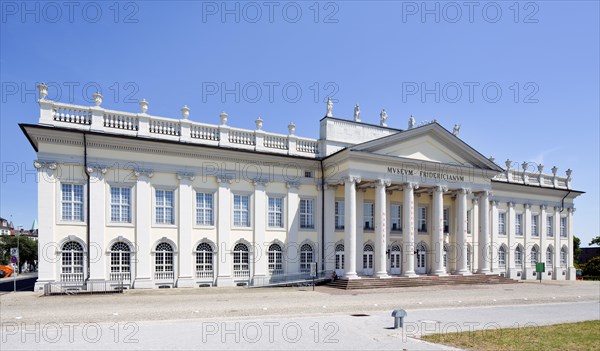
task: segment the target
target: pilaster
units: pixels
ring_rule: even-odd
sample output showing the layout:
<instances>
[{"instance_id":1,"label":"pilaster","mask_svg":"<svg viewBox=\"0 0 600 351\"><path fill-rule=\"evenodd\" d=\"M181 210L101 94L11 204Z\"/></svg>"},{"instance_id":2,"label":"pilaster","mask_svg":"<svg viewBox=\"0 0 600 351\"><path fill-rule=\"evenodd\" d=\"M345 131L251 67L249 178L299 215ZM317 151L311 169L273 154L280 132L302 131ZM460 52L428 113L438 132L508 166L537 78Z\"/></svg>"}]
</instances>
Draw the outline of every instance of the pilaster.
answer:
<instances>
[{"instance_id":1,"label":"pilaster","mask_svg":"<svg viewBox=\"0 0 600 351\"><path fill-rule=\"evenodd\" d=\"M133 175L138 179L135 187L136 191L136 198L135 235L137 248L136 277L133 284L134 288L154 288L151 266L152 252L150 234L152 222L152 190L150 180L153 175L153 171L138 169L133 171Z\"/></svg>"},{"instance_id":2,"label":"pilaster","mask_svg":"<svg viewBox=\"0 0 600 351\"><path fill-rule=\"evenodd\" d=\"M54 230L56 214L56 207L54 202L58 195L56 194L57 172L57 164L54 162L42 162L35 160L34 165L38 173L37 174L38 200L37 202L38 224L38 255L39 259L38 270L38 277L33 291L38 291L43 290L45 284L51 282L58 280L58 274L56 270L56 260L60 259L56 251L61 249L56 244L57 240L54 236Z\"/></svg>"},{"instance_id":3,"label":"pilaster","mask_svg":"<svg viewBox=\"0 0 600 351\"><path fill-rule=\"evenodd\" d=\"M194 219L194 214L195 202L193 198L193 190L192 183L195 177L192 173L177 173L177 179L179 180L178 199L178 245L180 252L178 256L179 262L177 283L177 287L194 287L195 282L192 269L193 265L192 259L194 257L192 245L192 226Z\"/></svg>"}]
</instances>

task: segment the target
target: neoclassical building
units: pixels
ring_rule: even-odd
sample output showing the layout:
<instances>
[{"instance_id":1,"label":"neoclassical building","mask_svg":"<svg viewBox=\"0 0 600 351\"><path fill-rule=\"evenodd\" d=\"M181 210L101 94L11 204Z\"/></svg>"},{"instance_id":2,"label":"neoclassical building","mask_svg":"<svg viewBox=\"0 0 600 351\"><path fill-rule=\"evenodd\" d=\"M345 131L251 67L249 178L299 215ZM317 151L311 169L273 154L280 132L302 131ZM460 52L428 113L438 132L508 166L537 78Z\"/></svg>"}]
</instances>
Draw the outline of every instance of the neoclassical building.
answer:
<instances>
[{"instance_id":1,"label":"neoclassical building","mask_svg":"<svg viewBox=\"0 0 600 351\"><path fill-rule=\"evenodd\" d=\"M555 166L548 175L543 165L505 161L503 168L459 138L458 125L451 133L435 121L416 124L412 116L406 130L387 127L387 113L382 110L379 125L361 122L357 105L352 120L334 117L332 103L328 101L326 115L320 121L320 139L298 137L291 122L288 135L263 132L263 121L258 117L254 131L230 127L227 113L220 113L220 124L191 121L188 106L181 108L181 118L166 118L148 114L148 101L140 100L140 113L104 109L100 93L95 95L95 106L79 106L47 100L47 86L39 85L40 123L20 125L38 156L34 163L38 171L39 273L36 290L51 282L79 284L94 282L120 282L132 288L227 286L243 283L256 285L307 277L314 262L319 271L334 272L343 278L406 276L439 275L500 274L515 279L536 279L535 262L545 262L544 279L575 279L572 248L574 199L583 192L571 189L571 171L560 177Z\"/></svg>"}]
</instances>

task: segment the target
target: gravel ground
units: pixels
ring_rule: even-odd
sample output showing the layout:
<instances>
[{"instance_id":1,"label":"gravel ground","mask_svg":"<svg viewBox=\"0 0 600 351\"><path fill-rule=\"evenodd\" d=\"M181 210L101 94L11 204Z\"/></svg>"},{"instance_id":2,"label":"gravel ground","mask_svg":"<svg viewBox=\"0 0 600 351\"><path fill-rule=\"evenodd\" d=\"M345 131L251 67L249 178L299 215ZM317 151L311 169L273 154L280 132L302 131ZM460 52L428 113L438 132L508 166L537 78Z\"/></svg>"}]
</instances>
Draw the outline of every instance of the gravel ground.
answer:
<instances>
[{"instance_id":1,"label":"gravel ground","mask_svg":"<svg viewBox=\"0 0 600 351\"><path fill-rule=\"evenodd\" d=\"M0 296L0 322L20 322L18 324L86 322L118 322L187 319L228 319L271 316L320 316L330 314L351 314L387 311L397 308L423 309L442 307L490 306L585 301L600 301L600 282L564 281L524 282L516 284L461 286L441 286L348 291L319 286L313 293L312 288L269 288L255 289L239 288L162 289L148 290L131 290L121 294L62 296L43 297L39 292L8 293Z\"/></svg>"}]
</instances>

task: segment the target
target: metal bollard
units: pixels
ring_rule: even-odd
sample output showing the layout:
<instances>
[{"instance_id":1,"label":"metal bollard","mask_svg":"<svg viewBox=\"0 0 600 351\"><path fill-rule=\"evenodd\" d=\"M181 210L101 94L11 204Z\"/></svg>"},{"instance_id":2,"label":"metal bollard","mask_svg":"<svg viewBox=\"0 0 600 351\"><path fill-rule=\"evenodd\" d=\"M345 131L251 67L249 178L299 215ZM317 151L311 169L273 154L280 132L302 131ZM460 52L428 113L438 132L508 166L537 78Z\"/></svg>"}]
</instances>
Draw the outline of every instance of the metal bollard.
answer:
<instances>
[{"instance_id":1,"label":"metal bollard","mask_svg":"<svg viewBox=\"0 0 600 351\"><path fill-rule=\"evenodd\" d=\"M392 317L394 317L394 329L402 328L403 326L403 321L405 316L407 316L407 314L405 310L401 309L397 309L392 311Z\"/></svg>"}]
</instances>

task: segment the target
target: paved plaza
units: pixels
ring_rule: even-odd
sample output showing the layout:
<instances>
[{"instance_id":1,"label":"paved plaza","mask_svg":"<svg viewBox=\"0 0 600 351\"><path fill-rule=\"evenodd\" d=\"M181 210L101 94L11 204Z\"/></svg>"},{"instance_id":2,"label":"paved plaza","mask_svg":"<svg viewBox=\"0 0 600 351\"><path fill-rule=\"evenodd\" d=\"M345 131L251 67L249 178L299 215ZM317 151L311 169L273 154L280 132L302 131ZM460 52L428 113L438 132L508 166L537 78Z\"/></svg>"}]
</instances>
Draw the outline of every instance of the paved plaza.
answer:
<instances>
[{"instance_id":1,"label":"paved plaza","mask_svg":"<svg viewBox=\"0 0 600 351\"><path fill-rule=\"evenodd\" d=\"M320 286L313 292L311 288L284 288L262 289L231 288L135 290L122 294L102 295L41 297L39 293L6 294L0 297L2 321L2 349L20 350L31 349L162 349L334 349L410 349L450 349L418 340L420 334L527 326L600 319L600 282L555 282L538 283L531 282L515 284L342 291ZM408 313L403 329L389 329L394 324L390 315L393 308L404 308Z\"/></svg>"}]
</instances>

